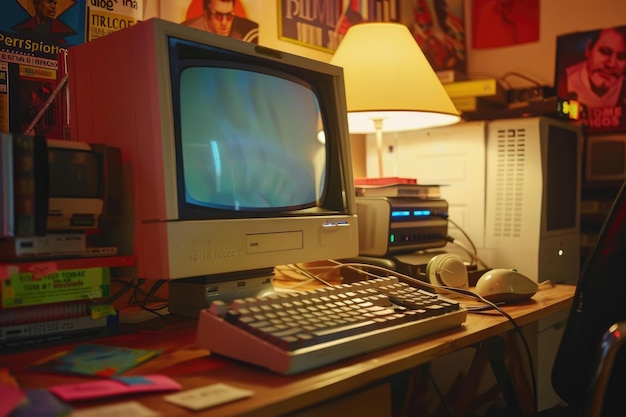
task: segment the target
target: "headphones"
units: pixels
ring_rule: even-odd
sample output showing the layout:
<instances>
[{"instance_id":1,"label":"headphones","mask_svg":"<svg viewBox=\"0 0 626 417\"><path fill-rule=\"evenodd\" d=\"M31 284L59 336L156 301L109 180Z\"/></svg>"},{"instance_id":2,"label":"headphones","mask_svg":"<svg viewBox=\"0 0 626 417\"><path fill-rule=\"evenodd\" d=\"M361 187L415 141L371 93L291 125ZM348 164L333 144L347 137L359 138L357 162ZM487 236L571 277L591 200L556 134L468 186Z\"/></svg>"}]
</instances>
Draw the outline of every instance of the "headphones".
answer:
<instances>
[{"instance_id":1,"label":"headphones","mask_svg":"<svg viewBox=\"0 0 626 417\"><path fill-rule=\"evenodd\" d=\"M431 284L437 286L443 286L464 289L469 289L468 274L467 269L461 258L453 254L438 254L429 261L426 267L426 276ZM442 289L437 289L437 292L449 292Z\"/></svg>"}]
</instances>

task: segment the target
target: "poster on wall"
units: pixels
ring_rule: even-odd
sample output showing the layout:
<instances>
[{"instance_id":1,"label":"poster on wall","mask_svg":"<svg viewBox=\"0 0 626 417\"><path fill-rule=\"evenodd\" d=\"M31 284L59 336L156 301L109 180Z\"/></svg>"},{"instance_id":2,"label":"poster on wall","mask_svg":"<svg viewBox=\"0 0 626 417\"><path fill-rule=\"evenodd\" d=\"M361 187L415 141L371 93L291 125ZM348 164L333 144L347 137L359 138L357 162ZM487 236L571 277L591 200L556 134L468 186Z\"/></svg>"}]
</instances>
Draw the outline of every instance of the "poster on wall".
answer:
<instances>
[{"instance_id":1,"label":"poster on wall","mask_svg":"<svg viewBox=\"0 0 626 417\"><path fill-rule=\"evenodd\" d=\"M240 0L169 0L160 2L158 13L160 18L224 36L230 37L252 43L258 43L259 35L259 24L250 18L250 14L246 6L246 1Z\"/></svg>"},{"instance_id":2,"label":"poster on wall","mask_svg":"<svg viewBox=\"0 0 626 417\"><path fill-rule=\"evenodd\" d=\"M442 82L451 82L466 78L467 69L464 0L410 0L410 8L404 5L401 11L401 22L407 26L433 68L438 74Z\"/></svg>"},{"instance_id":3,"label":"poster on wall","mask_svg":"<svg viewBox=\"0 0 626 417\"><path fill-rule=\"evenodd\" d=\"M474 49L506 47L524 44L539 41L540 5L538 0L472 0L472 45Z\"/></svg>"},{"instance_id":4,"label":"poster on wall","mask_svg":"<svg viewBox=\"0 0 626 417\"><path fill-rule=\"evenodd\" d=\"M581 105L581 121L587 132L626 132L626 85L624 81L626 74L626 26L618 26L557 36L557 47L555 84L559 98L577 100Z\"/></svg>"},{"instance_id":5,"label":"poster on wall","mask_svg":"<svg viewBox=\"0 0 626 417\"><path fill-rule=\"evenodd\" d=\"M300 44L309 47L332 53L338 46L349 27L355 24L367 21L381 21L398 22L398 0L340 0L320 2L313 0L303 0L297 1L279 0L279 37L284 40Z\"/></svg>"},{"instance_id":6,"label":"poster on wall","mask_svg":"<svg viewBox=\"0 0 626 417\"><path fill-rule=\"evenodd\" d=\"M32 40L37 42L61 44L65 46L77 45L85 41L85 2L90 0L3 0L0 15L0 30L17 35L22 38Z\"/></svg>"}]
</instances>

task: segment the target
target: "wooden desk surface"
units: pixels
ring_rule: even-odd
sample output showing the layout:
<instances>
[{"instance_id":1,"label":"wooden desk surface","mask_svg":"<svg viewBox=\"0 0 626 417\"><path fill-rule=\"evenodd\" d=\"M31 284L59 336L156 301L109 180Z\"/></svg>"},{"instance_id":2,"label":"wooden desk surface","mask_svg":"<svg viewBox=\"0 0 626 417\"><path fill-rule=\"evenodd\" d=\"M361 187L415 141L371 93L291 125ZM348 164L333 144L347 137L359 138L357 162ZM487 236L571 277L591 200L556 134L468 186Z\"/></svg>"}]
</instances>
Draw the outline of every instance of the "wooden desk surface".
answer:
<instances>
[{"instance_id":1,"label":"wooden desk surface","mask_svg":"<svg viewBox=\"0 0 626 417\"><path fill-rule=\"evenodd\" d=\"M171 376L188 389L220 382L255 391L253 397L207 409L193 415L222 416L274 416L296 411L335 397L361 389L379 381L510 330L512 326L507 319L496 313L483 314L469 314L466 322L462 327L372 353L345 360L338 363L292 376L281 376L265 370L223 358L208 355L207 351L195 347L195 321L191 320L167 326L161 329L93 340L93 343L105 343L118 346L162 349L163 353L157 358L126 373L141 375L159 373ZM47 356L66 349L72 345L67 345L11 354L0 355L0 366L10 369L22 388L43 388L55 384L74 383L88 380L82 377L34 372L28 371L28 365ZM529 302L503 308L521 327L569 308L576 287L567 285L558 285L553 288L541 289ZM161 394L144 394L116 398L116 401L139 401L153 410L169 416L187 415L188 411L164 401ZM108 401L73 403L78 408L104 404Z\"/></svg>"}]
</instances>

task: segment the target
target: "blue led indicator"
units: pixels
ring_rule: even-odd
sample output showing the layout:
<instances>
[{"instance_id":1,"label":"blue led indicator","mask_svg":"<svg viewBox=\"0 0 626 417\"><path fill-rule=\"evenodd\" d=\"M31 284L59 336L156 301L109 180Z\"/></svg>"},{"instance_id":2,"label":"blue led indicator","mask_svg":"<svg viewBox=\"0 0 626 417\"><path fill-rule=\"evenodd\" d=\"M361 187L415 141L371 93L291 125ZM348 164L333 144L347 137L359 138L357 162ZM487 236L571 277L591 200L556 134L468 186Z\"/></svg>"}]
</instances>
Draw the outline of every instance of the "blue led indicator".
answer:
<instances>
[{"instance_id":1,"label":"blue led indicator","mask_svg":"<svg viewBox=\"0 0 626 417\"><path fill-rule=\"evenodd\" d=\"M429 210L417 210L413 212L414 217L415 216L420 216L418 217L425 216L429 216L431 215L431 211Z\"/></svg>"},{"instance_id":2,"label":"blue led indicator","mask_svg":"<svg viewBox=\"0 0 626 417\"><path fill-rule=\"evenodd\" d=\"M395 234L391 234L390 237L390 243L394 243L395 241Z\"/></svg>"},{"instance_id":3,"label":"blue led indicator","mask_svg":"<svg viewBox=\"0 0 626 417\"><path fill-rule=\"evenodd\" d=\"M409 217L410 215L410 211L406 210L401 210L403 211L397 210L399 211L392 211L391 214L392 217Z\"/></svg>"}]
</instances>

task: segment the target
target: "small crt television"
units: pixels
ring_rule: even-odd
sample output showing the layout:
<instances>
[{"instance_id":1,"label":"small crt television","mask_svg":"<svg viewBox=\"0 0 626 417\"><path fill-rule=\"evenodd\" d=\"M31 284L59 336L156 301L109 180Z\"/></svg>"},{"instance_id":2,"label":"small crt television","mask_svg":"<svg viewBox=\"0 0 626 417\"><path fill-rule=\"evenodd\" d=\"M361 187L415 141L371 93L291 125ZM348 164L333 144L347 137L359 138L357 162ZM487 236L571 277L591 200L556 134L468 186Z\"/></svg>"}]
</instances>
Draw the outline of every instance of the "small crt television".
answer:
<instances>
[{"instance_id":1,"label":"small crt television","mask_svg":"<svg viewBox=\"0 0 626 417\"><path fill-rule=\"evenodd\" d=\"M332 65L158 19L151 19L68 50L72 139L121 147L126 189L124 210L118 225L102 232L121 254L136 255L136 278L157 279L244 276L285 264L356 256L358 252L357 222L342 69Z\"/></svg>"},{"instance_id":2,"label":"small crt television","mask_svg":"<svg viewBox=\"0 0 626 417\"><path fill-rule=\"evenodd\" d=\"M622 181L626 179L626 133L616 133L614 134L605 134L589 135L586 137L585 154L584 163L585 180L590 182L599 181Z\"/></svg>"}]
</instances>

